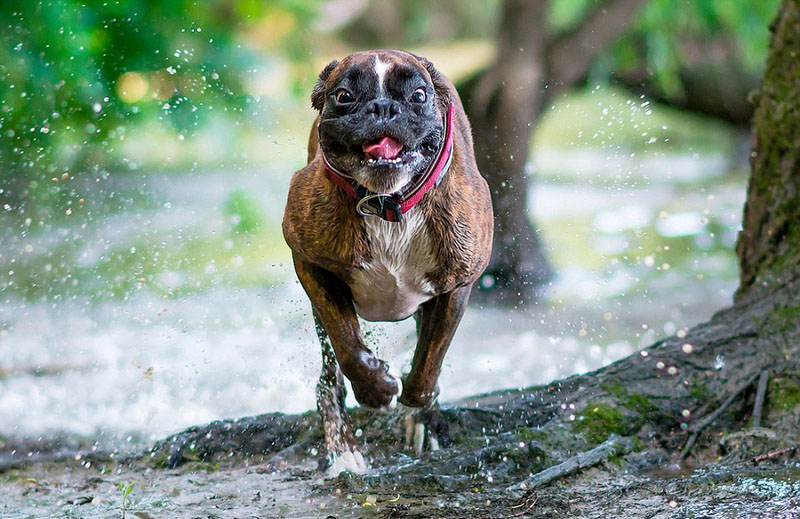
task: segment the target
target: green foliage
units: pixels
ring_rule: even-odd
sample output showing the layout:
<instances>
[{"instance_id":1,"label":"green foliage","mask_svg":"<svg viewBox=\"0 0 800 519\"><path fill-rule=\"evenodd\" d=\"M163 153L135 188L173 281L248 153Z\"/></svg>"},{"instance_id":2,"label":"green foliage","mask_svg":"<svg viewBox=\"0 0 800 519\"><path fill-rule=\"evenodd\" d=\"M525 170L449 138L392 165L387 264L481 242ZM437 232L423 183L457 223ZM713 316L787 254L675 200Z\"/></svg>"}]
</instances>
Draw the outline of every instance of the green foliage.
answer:
<instances>
[{"instance_id":1,"label":"green foliage","mask_svg":"<svg viewBox=\"0 0 800 519\"><path fill-rule=\"evenodd\" d=\"M62 175L88 174L98 177L109 164L111 152L122 144L128 128L150 118L165 121L182 134L190 134L215 112L243 113L250 97L244 84L245 72L256 63L258 49L272 48L296 60L307 60L308 34L305 30L314 15L317 2L283 0L214 2L134 0L84 3L77 0L55 0L48 2L16 2L0 2L0 124L0 199L22 213L26 203L37 202L49 207L76 194L58 183Z\"/></svg>"},{"instance_id":2,"label":"green foliage","mask_svg":"<svg viewBox=\"0 0 800 519\"><path fill-rule=\"evenodd\" d=\"M588 404L585 409L578 414L574 426L575 430L583 435L588 442L594 444L598 444L604 442L612 433L621 434L625 434L627 430L627 423L623 414L620 410L609 404L606 403Z\"/></svg>"},{"instance_id":3,"label":"green foliage","mask_svg":"<svg viewBox=\"0 0 800 519\"><path fill-rule=\"evenodd\" d=\"M264 217L259 206L258 201L245 191L240 189L232 192L225 203L224 207L224 211L233 230L237 234L251 233L259 230L264 225Z\"/></svg>"},{"instance_id":4,"label":"green foliage","mask_svg":"<svg viewBox=\"0 0 800 519\"><path fill-rule=\"evenodd\" d=\"M314 25L321 0L239 0L204 2L189 0L122 0L114 2L81 2L77 0L54 0L47 2L0 1L0 146L0 204L30 217L36 208L46 215L61 214L80 197L72 178L102 178L107 168L125 169L138 167L117 153L132 130L152 120L171 126L175 132L189 136L220 112L239 121L252 107L248 79L268 52L289 61L291 90L304 96L318 64L312 62L312 51L321 34ZM681 93L679 67L692 59L693 41L732 42L738 60L748 70L760 72L766 51L769 23L778 1L732 2L725 0L700 0L696 2L650 1L633 28L596 61L594 69L599 75L620 67L646 67L666 93ZM500 2L445 0L435 3L416 0L405 2L372 2L361 15L350 17L334 37L356 47L425 45L437 41L489 37L496 28ZM573 30L582 18L601 4L596 0L551 0L547 17L554 32Z\"/></svg>"},{"instance_id":5,"label":"green foliage","mask_svg":"<svg viewBox=\"0 0 800 519\"><path fill-rule=\"evenodd\" d=\"M115 485L120 489L121 497L121 504L122 518L125 519L128 502L128 499L133 490L133 483L128 483L120 482Z\"/></svg>"},{"instance_id":6,"label":"green foliage","mask_svg":"<svg viewBox=\"0 0 800 519\"><path fill-rule=\"evenodd\" d=\"M610 67L631 69L642 66L654 75L660 88L669 96L680 96L682 92L680 69L698 59L698 55L738 66L747 73L760 75L763 68L768 46L768 27L777 9L778 0L767 0L756 2L732 2L728 0L700 0L692 2L676 2L672 0L651 0L644 8L635 27L616 42L607 54L613 58L608 62Z\"/></svg>"},{"instance_id":7,"label":"green foliage","mask_svg":"<svg viewBox=\"0 0 800 519\"><path fill-rule=\"evenodd\" d=\"M591 7L592 0L551 0L548 7L547 18L548 24L556 31L566 31L575 28L584 17Z\"/></svg>"}]
</instances>

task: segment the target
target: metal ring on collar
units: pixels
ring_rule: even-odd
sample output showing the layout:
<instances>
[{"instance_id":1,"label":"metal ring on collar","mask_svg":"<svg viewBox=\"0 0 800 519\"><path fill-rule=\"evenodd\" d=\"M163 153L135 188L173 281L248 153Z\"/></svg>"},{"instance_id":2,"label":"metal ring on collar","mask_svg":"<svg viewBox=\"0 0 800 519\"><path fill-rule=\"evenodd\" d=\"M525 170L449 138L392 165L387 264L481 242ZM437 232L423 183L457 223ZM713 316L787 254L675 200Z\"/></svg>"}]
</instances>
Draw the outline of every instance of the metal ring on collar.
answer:
<instances>
[{"instance_id":1,"label":"metal ring on collar","mask_svg":"<svg viewBox=\"0 0 800 519\"><path fill-rule=\"evenodd\" d=\"M368 212L363 210L362 207L366 202L374 198L383 197L388 195L380 194L372 194L364 197L359 200L356 205L356 210L359 215L364 216L379 216L377 209L371 206L366 206L375 212Z\"/></svg>"}]
</instances>

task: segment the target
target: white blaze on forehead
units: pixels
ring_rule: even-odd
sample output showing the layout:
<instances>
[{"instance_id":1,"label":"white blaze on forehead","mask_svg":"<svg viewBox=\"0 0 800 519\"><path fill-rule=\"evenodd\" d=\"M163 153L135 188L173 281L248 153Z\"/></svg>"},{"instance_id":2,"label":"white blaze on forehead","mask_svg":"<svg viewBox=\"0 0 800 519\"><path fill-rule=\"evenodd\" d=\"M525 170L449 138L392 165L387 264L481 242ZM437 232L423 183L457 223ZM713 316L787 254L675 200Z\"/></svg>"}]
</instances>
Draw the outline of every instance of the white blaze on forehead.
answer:
<instances>
[{"instance_id":1,"label":"white blaze on forehead","mask_svg":"<svg viewBox=\"0 0 800 519\"><path fill-rule=\"evenodd\" d=\"M379 56L375 56L375 61L374 68L378 79L379 91L382 96L384 93L384 87L385 77L390 67L390 64L382 61Z\"/></svg>"}]
</instances>

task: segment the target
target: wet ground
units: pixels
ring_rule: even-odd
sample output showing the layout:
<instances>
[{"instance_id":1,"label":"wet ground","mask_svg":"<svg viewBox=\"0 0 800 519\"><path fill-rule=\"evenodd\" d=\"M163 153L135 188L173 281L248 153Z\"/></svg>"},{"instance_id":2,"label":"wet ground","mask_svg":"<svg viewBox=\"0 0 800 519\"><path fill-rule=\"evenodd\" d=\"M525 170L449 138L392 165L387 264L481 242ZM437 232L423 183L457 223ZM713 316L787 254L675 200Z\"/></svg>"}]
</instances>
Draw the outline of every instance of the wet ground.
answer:
<instances>
[{"instance_id":1,"label":"wet ground","mask_svg":"<svg viewBox=\"0 0 800 519\"><path fill-rule=\"evenodd\" d=\"M0 502L0 517L7 519L34 519L62 517L99 518L122 517L123 487L131 484L132 490L125 500L126 517L144 519L169 517L177 519L258 518L338 519L343 518L455 518L508 517L520 511L516 500L505 493L487 492L479 484L472 493L437 492L435 498L423 490L419 493L353 493L332 481L323 482L309 473L272 472L265 466L233 466L211 467L191 465L181 470L140 470L109 463L88 463L82 459L64 463L36 465L27 469L5 473L1 477L3 492ZM641 475L610 466L603 469L593 469L539 490L536 503L524 517L539 518L565 517L576 518L676 519L703 518L726 519L797 519L800 515L800 465L782 464L765 468L735 467L685 474Z\"/></svg>"}]
</instances>

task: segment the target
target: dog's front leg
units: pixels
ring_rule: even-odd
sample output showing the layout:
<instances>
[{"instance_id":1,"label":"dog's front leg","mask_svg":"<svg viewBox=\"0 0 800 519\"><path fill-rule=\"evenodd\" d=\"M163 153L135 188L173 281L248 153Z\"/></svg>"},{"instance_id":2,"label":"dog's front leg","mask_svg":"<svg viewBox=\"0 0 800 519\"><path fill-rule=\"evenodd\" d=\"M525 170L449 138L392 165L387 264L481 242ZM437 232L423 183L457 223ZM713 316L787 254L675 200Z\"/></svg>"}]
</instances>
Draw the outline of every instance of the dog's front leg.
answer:
<instances>
[{"instance_id":1,"label":"dog's front leg","mask_svg":"<svg viewBox=\"0 0 800 519\"><path fill-rule=\"evenodd\" d=\"M403 392L399 399L402 404L412 407L426 407L433 403L438 393L437 382L444 357L467 305L472 285L467 285L436 297L424 303L420 308L416 316L417 320L418 339L410 373L403 380Z\"/></svg>"},{"instance_id":2,"label":"dog's front leg","mask_svg":"<svg viewBox=\"0 0 800 519\"><path fill-rule=\"evenodd\" d=\"M294 256L294 262L297 275L311 302L315 314L330 339L338 362L344 374L351 382L356 399L361 404L370 407L380 407L390 404L399 389L398 381L388 373L388 365L373 354L365 344L360 329L349 286L330 272L317 266L305 262Z\"/></svg>"},{"instance_id":3,"label":"dog's front leg","mask_svg":"<svg viewBox=\"0 0 800 519\"><path fill-rule=\"evenodd\" d=\"M437 383L444 357L466 308L472 285L467 285L436 297L423 304L416 313L418 339L410 373L404 378L402 395L397 400L408 407L421 408L430 411L438 394L438 387ZM422 450L425 433L425 424L446 434L446 424L438 418L434 409L433 412L412 412L406 418L406 444L420 454ZM432 450L438 449L437 434L433 434L428 441Z\"/></svg>"},{"instance_id":4,"label":"dog's front leg","mask_svg":"<svg viewBox=\"0 0 800 519\"><path fill-rule=\"evenodd\" d=\"M398 391L398 382L387 373L388 366L374 356L364 343L353 304L350 288L330 272L302 261L295 257L294 262L297 275L312 303L316 330L322 347L322 371L317 388L317 406L323 425L328 473L333 475L345 470L362 473L366 470L366 464L355 443L348 420L344 402L345 390L342 379L342 373L351 380L357 400L364 405L377 406L388 404Z\"/></svg>"}]
</instances>

